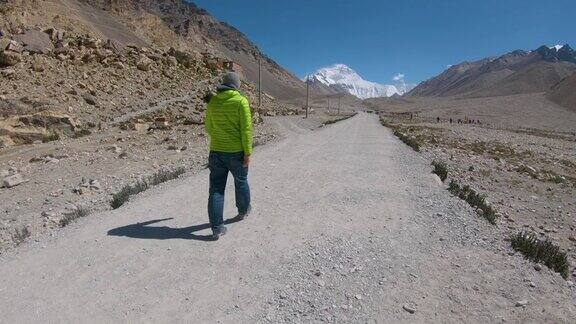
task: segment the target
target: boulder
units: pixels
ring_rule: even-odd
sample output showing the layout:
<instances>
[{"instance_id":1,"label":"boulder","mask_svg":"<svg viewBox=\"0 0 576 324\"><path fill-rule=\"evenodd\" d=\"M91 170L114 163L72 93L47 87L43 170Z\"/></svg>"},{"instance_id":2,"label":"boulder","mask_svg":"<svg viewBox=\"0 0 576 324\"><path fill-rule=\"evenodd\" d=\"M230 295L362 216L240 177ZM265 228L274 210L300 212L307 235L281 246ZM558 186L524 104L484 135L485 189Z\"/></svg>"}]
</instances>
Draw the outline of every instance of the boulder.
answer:
<instances>
[{"instance_id":1,"label":"boulder","mask_svg":"<svg viewBox=\"0 0 576 324\"><path fill-rule=\"evenodd\" d=\"M0 74L4 77L8 78L13 76L15 74L15 70L11 68L8 68L0 70Z\"/></svg>"},{"instance_id":2,"label":"boulder","mask_svg":"<svg viewBox=\"0 0 576 324\"><path fill-rule=\"evenodd\" d=\"M45 61L42 57L38 56L37 55L32 63L32 70L36 72L43 72L45 69Z\"/></svg>"},{"instance_id":3,"label":"boulder","mask_svg":"<svg viewBox=\"0 0 576 324\"><path fill-rule=\"evenodd\" d=\"M97 105L97 101L95 97L89 93L84 93L82 96L85 101L90 105Z\"/></svg>"},{"instance_id":4,"label":"boulder","mask_svg":"<svg viewBox=\"0 0 576 324\"><path fill-rule=\"evenodd\" d=\"M7 136L3 135L5 136L0 136L0 149L5 148L12 146L16 145L15 144L11 137Z\"/></svg>"},{"instance_id":5,"label":"boulder","mask_svg":"<svg viewBox=\"0 0 576 324\"><path fill-rule=\"evenodd\" d=\"M123 63L119 61L116 61L111 63L111 66L117 69L124 69L125 67Z\"/></svg>"},{"instance_id":6,"label":"boulder","mask_svg":"<svg viewBox=\"0 0 576 324\"><path fill-rule=\"evenodd\" d=\"M6 49L11 42L12 41L8 38L6 38L2 37L1 39L0 37L0 51L2 51Z\"/></svg>"},{"instance_id":7,"label":"boulder","mask_svg":"<svg viewBox=\"0 0 576 324\"><path fill-rule=\"evenodd\" d=\"M114 53L120 54L125 52L126 50L124 46L120 43L116 41L109 39L106 42L103 47L107 49L112 51Z\"/></svg>"},{"instance_id":8,"label":"boulder","mask_svg":"<svg viewBox=\"0 0 576 324\"><path fill-rule=\"evenodd\" d=\"M174 49L175 48L170 48L168 52L168 54L176 58L178 62L179 63L188 68L195 66L197 62L202 60L201 55L198 53L194 53L192 54Z\"/></svg>"},{"instance_id":9,"label":"boulder","mask_svg":"<svg viewBox=\"0 0 576 324\"><path fill-rule=\"evenodd\" d=\"M49 35L39 30L32 29L24 32L23 34L15 35L14 37L17 41L21 42L24 46L24 50L33 53L47 53L54 49L54 46L51 39Z\"/></svg>"},{"instance_id":10,"label":"boulder","mask_svg":"<svg viewBox=\"0 0 576 324\"><path fill-rule=\"evenodd\" d=\"M17 173L16 174L9 176L5 177L3 180L3 187L7 188L11 188L24 183L28 182L29 180L23 178L21 174Z\"/></svg>"},{"instance_id":11,"label":"boulder","mask_svg":"<svg viewBox=\"0 0 576 324\"><path fill-rule=\"evenodd\" d=\"M150 124L149 123L145 123L137 122L132 124L132 129L139 132L146 132L149 130L150 126Z\"/></svg>"},{"instance_id":12,"label":"boulder","mask_svg":"<svg viewBox=\"0 0 576 324\"><path fill-rule=\"evenodd\" d=\"M48 135L57 131L72 136L81 125L70 116L62 113L51 111L43 111L36 114L12 116L0 121L0 136L6 144L32 144L36 142L42 142ZM9 142L6 137L10 138Z\"/></svg>"},{"instance_id":13,"label":"boulder","mask_svg":"<svg viewBox=\"0 0 576 324\"><path fill-rule=\"evenodd\" d=\"M0 122L0 137L8 137L11 139L12 143L31 144L37 141L42 141L46 133L46 129L41 127L18 125L9 125L4 122Z\"/></svg>"},{"instance_id":14,"label":"boulder","mask_svg":"<svg viewBox=\"0 0 576 324\"><path fill-rule=\"evenodd\" d=\"M202 115L193 115L189 117L184 121L185 126L186 125L203 125L204 123L204 119Z\"/></svg>"},{"instance_id":15,"label":"boulder","mask_svg":"<svg viewBox=\"0 0 576 324\"><path fill-rule=\"evenodd\" d=\"M140 58L136 64L138 69L144 71L150 71L153 61L146 56L142 55L141 54Z\"/></svg>"},{"instance_id":16,"label":"boulder","mask_svg":"<svg viewBox=\"0 0 576 324\"><path fill-rule=\"evenodd\" d=\"M178 65L178 61L174 56L170 55L168 55L165 59L165 64L169 65L170 66L176 66Z\"/></svg>"},{"instance_id":17,"label":"boulder","mask_svg":"<svg viewBox=\"0 0 576 324\"><path fill-rule=\"evenodd\" d=\"M58 42L63 40L65 35L64 31L56 29L57 28L52 27L45 30L44 31L45 33L49 35L50 39L54 42Z\"/></svg>"},{"instance_id":18,"label":"boulder","mask_svg":"<svg viewBox=\"0 0 576 324\"><path fill-rule=\"evenodd\" d=\"M252 115L252 122L255 124L261 124L263 121L263 119L258 112L254 112Z\"/></svg>"},{"instance_id":19,"label":"boulder","mask_svg":"<svg viewBox=\"0 0 576 324\"><path fill-rule=\"evenodd\" d=\"M20 54L16 52L8 51L2 51L4 52L0 52L0 66L13 66L19 63L22 59Z\"/></svg>"},{"instance_id":20,"label":"boulder","mask_svg":"<svg viewBox=\"0 0 576 324\"><path fill-rule=\"evenodd\" d=\"M10 40L4 50L20 53L22 52L24 48L23 47L20 43L16 42L17 41Z\"/></svg>"},{"instance_id":21,"label":"boulder","mask_svg":"<svg viewBox=\"0 0 576 324\"><path fill-rule=\"evenodd\" d=\"M95 49L100 47L102 45L102 41L101 39L93 38L88 38L83 41L83 45L89 48Z\"/></svg>"},{"instance_id":22,"label":"boulder","mask_svg":"<svg viewBox=\"0 0 576 324\"><path fill-rule=\"evenodd\" d=\"M166 129L170 128L170 125L166 117L157 117L154 122L154 128L159 129Z\"/></svg>"}]
</instances>

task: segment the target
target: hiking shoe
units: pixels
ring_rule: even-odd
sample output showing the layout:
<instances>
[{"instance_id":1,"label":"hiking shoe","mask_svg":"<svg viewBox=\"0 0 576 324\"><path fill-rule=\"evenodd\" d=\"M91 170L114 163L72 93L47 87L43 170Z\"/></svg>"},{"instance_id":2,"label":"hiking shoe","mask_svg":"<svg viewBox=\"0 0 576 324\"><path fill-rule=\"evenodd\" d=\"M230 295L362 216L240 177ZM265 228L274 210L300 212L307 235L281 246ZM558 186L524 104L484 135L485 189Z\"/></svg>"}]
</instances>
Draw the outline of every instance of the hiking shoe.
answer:
<instances>
[{"instance_id":1,"label":"hiking shoe","mask_svg":"<svg viewBox=\"0 0 576 324\"><path fill-rule=\"evenodd\" d=\"M241 220L243 220L248 217L251 211L251 207L250 205L245 213L239 213L237 217Z\"/></svg>"},{"instance_id":2,"label":"hiking shoe","mask_svg":"<svg viewBox=\"0 0 576 324\"><path fill-rule=\"evenodd\" d=\"M212 238L215 240L218 240L220 237L221 236L225 235L227 231L227 228L223 225L218 228L219 229L213 230Z\"/></svg>"}]
</instances>

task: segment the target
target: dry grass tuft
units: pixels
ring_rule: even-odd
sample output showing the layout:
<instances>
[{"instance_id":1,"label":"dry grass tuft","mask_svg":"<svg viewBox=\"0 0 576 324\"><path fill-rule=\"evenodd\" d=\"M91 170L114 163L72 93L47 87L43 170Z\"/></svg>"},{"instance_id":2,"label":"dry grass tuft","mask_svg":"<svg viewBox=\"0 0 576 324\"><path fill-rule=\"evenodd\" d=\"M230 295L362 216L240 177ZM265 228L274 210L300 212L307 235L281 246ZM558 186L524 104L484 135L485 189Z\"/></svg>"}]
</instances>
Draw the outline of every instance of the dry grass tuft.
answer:
<instances>
[{"instance_id":1,"label":"dry grass tuft","mask_svg":"<svg viewBox=\"0 0 576 324\"><path fill-rule=\"evenodd\" d=\"M565 252L561 251L559 247L548 240L539 240L536 235L525 232L520 232L512 237L511 240L512 247L517 251L521 252L526 258L532 261L542 263L551 269L561 274L563 278L568 279L569 271L570 266Z\"/></svg>"}]
</instances>

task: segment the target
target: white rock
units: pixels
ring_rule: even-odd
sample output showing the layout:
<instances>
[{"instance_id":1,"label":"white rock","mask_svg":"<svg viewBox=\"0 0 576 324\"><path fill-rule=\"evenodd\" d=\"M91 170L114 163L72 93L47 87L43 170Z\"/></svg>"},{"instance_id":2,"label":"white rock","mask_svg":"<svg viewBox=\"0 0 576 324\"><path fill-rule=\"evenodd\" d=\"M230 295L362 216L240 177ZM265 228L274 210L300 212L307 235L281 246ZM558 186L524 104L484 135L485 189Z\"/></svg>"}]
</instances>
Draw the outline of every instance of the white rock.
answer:
<instances>
[{"instance_id":1,"label":"white rock","mask_svg":"<svg viewBox=\"0 0 576 324\"><path fill-rule=\"evenodd\" d=\"M10 188L14 187L21 184L28 182L30 180L25 179L18 173L4 178L3 183L3 187Z\"/></svg>"},{"instance_id":2,"label":"white rock","mask_svg":"<svg viewBox=\"0 0 576 324\"><path fill-rule=\"evenodd\" d=\"M516 302L515 307L523 307L527 306L528 302L528 300L520 300Z\"/></svg>"}]
</instances>

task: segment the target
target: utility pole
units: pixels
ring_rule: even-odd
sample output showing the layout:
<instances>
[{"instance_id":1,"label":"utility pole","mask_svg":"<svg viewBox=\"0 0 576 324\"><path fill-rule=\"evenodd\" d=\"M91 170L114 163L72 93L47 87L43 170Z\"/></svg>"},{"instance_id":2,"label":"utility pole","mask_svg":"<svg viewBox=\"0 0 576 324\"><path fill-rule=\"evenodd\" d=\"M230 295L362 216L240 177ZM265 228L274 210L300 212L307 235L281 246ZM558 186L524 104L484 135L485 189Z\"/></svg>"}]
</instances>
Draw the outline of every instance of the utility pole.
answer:
<instances>
[{"instance_id":1,"label":"utility pole","mask_svg":"<svg viewBox=\"0 0 576 324\"><path fill-rule=\"evenodd\" d=\"M258 61L258 95L259 99L258 106L259 110L260 110L262 102L262 97L261 78L261 56L259 56Z\"/></svg>"},{"instance_id":2,"label":"utility pole","mask_svg":"<svg viewBox=\"0 0 576 324\"><path fill-rule=\"evenodd\" d=\"M306 81L306 107L305 118L308 118L309 102L309 76L307 76Z\"/></svg>"}]
</instances>

